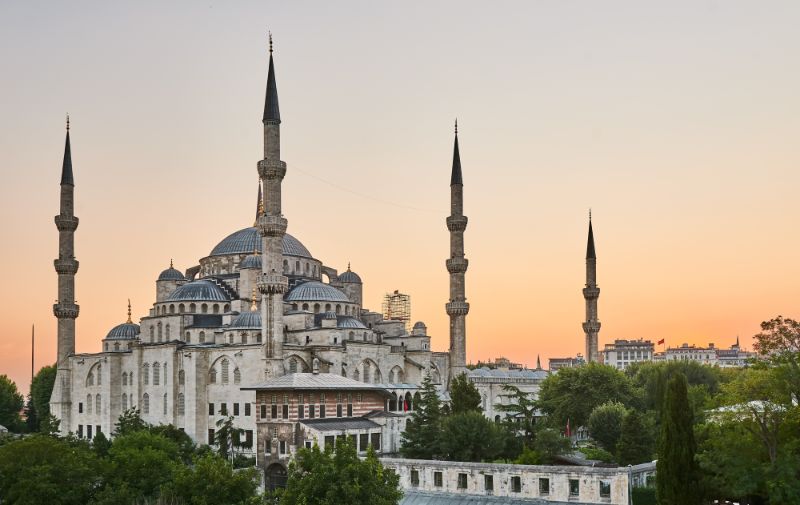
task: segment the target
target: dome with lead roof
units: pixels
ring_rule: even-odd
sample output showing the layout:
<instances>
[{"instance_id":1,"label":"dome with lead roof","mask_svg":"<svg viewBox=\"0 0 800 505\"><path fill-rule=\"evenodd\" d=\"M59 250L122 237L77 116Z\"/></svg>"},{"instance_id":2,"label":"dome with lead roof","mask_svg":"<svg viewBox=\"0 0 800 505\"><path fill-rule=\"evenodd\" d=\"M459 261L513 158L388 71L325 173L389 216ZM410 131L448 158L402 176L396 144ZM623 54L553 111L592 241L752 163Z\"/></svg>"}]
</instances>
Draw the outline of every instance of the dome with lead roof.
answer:
<instances>
[{"instance_id":1,"label":"dome with lead roof","mask_svg":"<svg viewBox=\"0 0 800 505\"><path fill-rule=\"evenodd\" d=\"M173 267L171 263L169 268L161 272L157 280L160 281L182 281L186 280L185 276L178 270Z\"/></svg>"},{"instance_id":2,"label":"dome with lead roof","mask_svg":"<svg viewBox=\"0 0 800 505\"><path fill-rule=\"evenodd\" d=\"M255 252L261 255L262 249L262 237L256 227L248 227L233 233L225 238L214 247L209 256L221 256L237 254L252 254ZM285 234L283 237L282 246L283 254L287 256L298 256L313 259L312 255L308 250L301 242L291 235Z\"/></svg>"},{"instance_id":3,"label":"dome with lead roof","mask_svg":"<svg viewBox=\"0 0 800 505\"><path fill-rule=\"evenodd\" d=\"M238 329L261 329L261 316L260 312L254 311L247 312L243 312L240 314L231 322L230 327Z\"/></svg>"},{"instance_id":4,"label":"dome with lead roof","mask_svg":"<svg viewBox=\"0 0 800 505\"><path fill-rule=\"evenodd\" d=\"M127 322L116 326L110 330L105 338L107 340L134 340L140 332L140 326L133 323Z\"/></svg>"},{"instance_id":5,"label":"dome with lead roof","mask_svg":"<svg viewBox=\"0 0 800 505\"><path fill-rule=\"evenodd\" d=\"M185 300L194 301L230 301L228 294L218 285L210 280L201 279L190 282L179 287L168 296L166 301L181 301Z\"/></svg>"},{"instance_id":6,"label":"dome with lead roof","mask_svg":"<svg viewBox=\"0 0 800 505\"><path fill-rule=\"evenodd\" d=\"M285 296L285 301L289 302L298 301L314 301L335 302L352 303L345 294L332 286L316 281L308 281L297 285Z\"/></svg>"}]
</instances>

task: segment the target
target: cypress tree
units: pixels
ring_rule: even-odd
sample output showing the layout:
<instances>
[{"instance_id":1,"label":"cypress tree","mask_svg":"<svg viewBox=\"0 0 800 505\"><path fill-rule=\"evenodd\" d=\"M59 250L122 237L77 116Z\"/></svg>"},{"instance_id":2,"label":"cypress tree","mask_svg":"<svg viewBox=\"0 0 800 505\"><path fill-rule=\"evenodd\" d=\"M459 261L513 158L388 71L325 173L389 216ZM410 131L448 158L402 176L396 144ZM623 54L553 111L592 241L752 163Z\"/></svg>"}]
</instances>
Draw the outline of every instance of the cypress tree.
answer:
<instances>
[{"instance_id":1,"label":"cypress tree","mask_svg":"<svg viewBox=\"0 0 800 505\"><path fill-rule=\"evenodd\" d=\"M403 457L421 459L434 459L440 456L439 443L442 416L441 409L441 404L435 388L429 376L426 375L422 382L422 392L420 402L414 404L414 409L407 423L406 428L402 435L403 441L400 451Z\"/></svg>"},{"instance_id":2,"label":"cypress tree","mask_svg":"<svg viewBox=\"0 0 800 505\"><path fill-rule=\"evenodd\" d=\"M699 470L695 459L696 445L693 432L693 413L688 398L686 376L676 372L667 384L662 413L661 431L659 441L656 482L658 505L699 505L701 501L701 494L699 486Z\"/></svg>"},{"instance_id":3,"label":"cypress tree","mask_svg":"<svg viewBox=\"0 0 800 505\"><path fill-rule=\"evenodd\" d=\"M652 460L653 438L650 433L649 428L645 425L642 414L635 410L631 410L623 420L620 438L617 444L617 459L620 465L632 465L646 462Z\"/></svg>"}]
</instances>

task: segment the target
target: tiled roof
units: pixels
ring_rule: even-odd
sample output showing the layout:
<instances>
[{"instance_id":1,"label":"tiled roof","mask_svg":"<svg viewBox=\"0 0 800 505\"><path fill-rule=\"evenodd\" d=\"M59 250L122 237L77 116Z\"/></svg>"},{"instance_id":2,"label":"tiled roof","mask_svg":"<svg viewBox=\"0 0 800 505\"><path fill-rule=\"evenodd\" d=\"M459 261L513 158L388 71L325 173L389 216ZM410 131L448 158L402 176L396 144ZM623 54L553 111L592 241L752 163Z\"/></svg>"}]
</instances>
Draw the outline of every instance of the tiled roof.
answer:
<instances>
[{"instance_id":1,"label":"tiled roof","mask_svg":"<svg viewBox=\"0 0 800 505\"><path fill-rule=\"evenodd\" d=\"M484 377L488 378L525 379L544 379L548 376L548 372L544 370L533 370L529 369L517 370L510 370L490 369L486 367L480 368L468 371L468 377L474 377L479 378Z\"/></svg>"},{"instance_id":2,"label":"tiled roof","mask_svg":"<svg viewBox=\"0 0 800 505\"><path fill-rule=\"evenodd\" d=\"M139 325L132 323L125 323L118 325L111 329L105 338L113 340L133 340L140 333L140 329Z\"/></svg>"},{"instance_id":3,"label":"tiled roof","mask_svg":"<svg viewBox=\"0 0 800 505\"><path fill-rule=\"evenodd\" d=\"M216 256L236 254L252 254L256 252L261 255L262 247L262 238L257 228L253 227L249 227L237 231L231 234L216 245L208 256ZM312 258L311 254L301 242L291 235L285 234L283 238L282 245L283 254L289 256L296 256Z\"/></svg>"},{"instance_id":4,"label":"tiled roof","mask_svg":"<svg viewBox=\"0 0 800 505\"><path fill-rule=\"evenodd\" d=\"M183 300L196 301L230 301L229 296L214 282L210 280L202 279L190 282L179 287L169 295L166 301L179 301Z\"/></svg>"},{"instance_id":5,"label":"tiled roof","mask_svg":"<svg viewBox=\"0 0 800 505\"><path fill-rule=\"evenodd\" d=\"M331 390L374 391L388 394L383 387L379 385L366 383L354 380L337 374L325 373L295 373L291 374L287 374L253 386L242 387L241 390Z\"/></svg>"},{"instance_id":6,"label":"tiled roof","mask_svg":"<svg viewBox=\"0 0 800 505\"><path fill-rule=\"evenodd\" d=\"M301 421L302 424L319 431L338 431L364 429L371 429L380 428L380 425L366 418L327 418L325 419L317 419Z\"/></svg>"},{"instance_id":7,"label":"tiled roof","mask_svg":"<svg viewBox=\"0 0 800 505\"><path fill-rule=\"evenodd\" d=\"M322 301L351 303L348 297L343 293L332 286L316 281L308 281L297 285L286 295L285 299L287 302L296 301Z\"/></svg>"}]
</instances>

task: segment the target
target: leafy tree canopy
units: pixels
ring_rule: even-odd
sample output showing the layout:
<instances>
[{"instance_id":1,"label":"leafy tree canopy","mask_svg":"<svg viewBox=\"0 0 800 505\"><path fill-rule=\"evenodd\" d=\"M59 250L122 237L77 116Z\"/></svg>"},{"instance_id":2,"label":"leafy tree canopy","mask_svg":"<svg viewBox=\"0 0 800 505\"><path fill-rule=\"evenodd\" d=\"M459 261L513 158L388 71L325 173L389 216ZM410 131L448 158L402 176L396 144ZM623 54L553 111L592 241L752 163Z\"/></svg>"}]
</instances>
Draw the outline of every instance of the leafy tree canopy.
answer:
<instances>
[{"instance_id":1,"label":"leafy tree canopy","mask_svg":"<svg viewBox=\"0 0 800 505\"><path fill-rule=\"evenodd\" d=\"M38 422L35 428L38 432L41 423L50 413L49 404L56 377L56 365L50 365L42 368L38 371L31 382L30 393L30 402L32 407L32 411Z\"/></svg>"},{"instance_id":2,"label":"leafy tree canopy","mask_svg":"<svg viewBox=\"0 0 800 505\"><path fill-rule=\"evenodd\" d=\"M473 462L490 461L497 458L504 452L505 444L505 439L509 434L503 426L488 419L480 412L471 411L450 415L443 420L440 438L442 458L453 461L466 461Z\"/></svg>"},{"instance_id":3,"label":"leafy tree canopy","mask_svg":"<svg viewBox=\"0 0 800 505\"><path fill-rule=\"evenodd\" d=\"M16 384L6 375L0 375L0 425L4 426L11 431L18 431L22 429L22 423L19 414L23 407L24 403L23 396L18 392Z\"/></svg>"},{"instance_id":4,"label":"leafy tree canopy","mask_svg":"<svg viewBox=\"0 0 800 505\"><path fill-rule=\"evenodd\" d=\"M414 410L406 424L406 428L402 435L403 441L400 451L404 457L422 459L433 459L439 456L441 451L439 447L442 412L441 403L430 377L426 375L421 385L422 392L420 400L414 406Z\"/></svg>"},{"instance_id":5,"label":"leafy tree canopy","mask_svg":"<svg viewBox=\"0 0 800 505\"><path fill-rule=\"evenodd\" d=\"M628 411L622 403L614 401L609 401L595 408L589 417L587 426L591 437L596 441L607 451L615 451L618 442L621 434L623 421Z\"/></svg>"},{"instance_id":6,"label":"leafy tree canopy","mask_svg":"<svg viewBox=\"0 0 800 505\"><path fill-rule=\"evenodd\" d=\"M458 414L466 412L481 412L481 395L475 386L467 377L466 373L462 373L453 379L450 385L450 412L453 414Z\"/></svg>"}]
</instances>

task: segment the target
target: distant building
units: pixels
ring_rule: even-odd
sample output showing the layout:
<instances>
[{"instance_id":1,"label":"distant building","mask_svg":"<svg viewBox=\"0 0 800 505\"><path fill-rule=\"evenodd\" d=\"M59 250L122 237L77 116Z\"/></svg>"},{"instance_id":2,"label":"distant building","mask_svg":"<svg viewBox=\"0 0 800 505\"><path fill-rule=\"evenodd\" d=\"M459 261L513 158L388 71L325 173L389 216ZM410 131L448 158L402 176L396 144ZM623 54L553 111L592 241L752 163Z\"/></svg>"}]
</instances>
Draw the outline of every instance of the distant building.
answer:
<instances>
[{"instance_id":1,"label":"distant building","mask_svg":"<svg viewBox=\"0 0 800 505\"><path fill-rule=\"evenodd\" d=\"M729 349L717 349L717 357L719 366L724 367L739 367L746 366L749 360L754 359L757 353L741 350L739 344L739 339L737 335L736 343Z\"/></svg>"},{"instance_id":2,"label":"distant building","mask_svg":"<svg viewBox=\"0 0 800 505\"><path fill-rule=\"evenodd\" d=\"M723 349L716 347L714 343L709 343L707 347L703 347L684 343L679 347L672 348L668 348L664 351L654 355L654 361L695 361L704 364L723 367L737 367L746 366L749 360L755 357L755 353L741 350L739 346L738 337L736 343L727 349Z\"/></svg>"},{"instance_id":3,"label":"distant building","mask_svg":"<svg viewBox=\"0 0 800 505\"><path fill-rule=\"evenodd\" d=\"M473 366L474 369L483 368L496 369L517 370L521 370L526 367L522 364L513 362L507 358L503 357L499 357L491 361L484 362L479 360L476 365Z\"/></svg>"},{"instance_id":4,"label":"distant building","mask_svg":"<svg viewBox=\"0 0 800 505\"><path fill-rule=\"evenodd\" d=\"M550 372L556 372L562 368L573 368L585 364L585 361L582 355L579 353L576 357L558 358L549 358L549 368Z\"/></svg>"},{"instance_id":5,"label":"distant building","mask_svg":"<svg viewBox=\"0 0 800 505\"><path fill-rule=\"evenodd\" d=\"M603 362L618 369L623 370L629 365L633 363L653 360L654 348L654 344L649 340L624 340L618 339L611 343L606 343L602 352L603 358Z\"/></svg>"},{"instance_id":6,"label":"distant building","mask_svg":"<svg viewBox=\"0 0 800 505\"><path fill-rule=\"evenodd\" d=\"M549 375L548 371L540 369L533 370L529 369L516 369L500 368L490 369L488 366L468 371L468 379L475 385L481 396L481 406L486 417L498 422L510 414L497 409L497 405L508 405L512 403L511 392L505 390L503 386L510 385L516 387L533 398L537 398L541 382Z\"/></svg>"}]
</instances>

